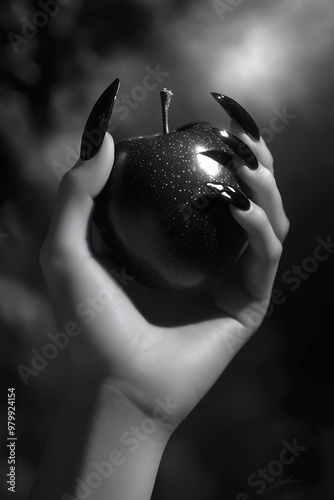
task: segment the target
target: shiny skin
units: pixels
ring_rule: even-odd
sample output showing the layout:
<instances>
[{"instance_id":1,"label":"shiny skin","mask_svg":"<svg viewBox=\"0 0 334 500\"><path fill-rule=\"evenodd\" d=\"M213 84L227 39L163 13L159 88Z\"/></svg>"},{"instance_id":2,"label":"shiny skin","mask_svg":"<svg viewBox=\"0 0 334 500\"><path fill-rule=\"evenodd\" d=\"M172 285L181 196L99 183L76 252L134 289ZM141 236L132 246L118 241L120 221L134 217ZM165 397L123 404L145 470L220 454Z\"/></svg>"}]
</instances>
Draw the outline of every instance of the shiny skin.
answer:
<instances>
[{"instance_id":1,"label":"shiny skin","mask_svg":"<svg viewBox=\"0 0 334 500\"><path fill-rule=\"evenodd\" d=\"M133 275L138 282L157 292L178 295L184 295L199 291L212 283L237 260L247 242L246 234L231 215L229 205L221 196L215 194L206 186L207 182L225 182L237 188L238 183L230 168L200 153L218 148L231 155L229 147L217 135L210 124L200 123L167 134L124 140L116 145L115 163L106 185L96 201L94 220L111 255L114 263L128 274Z\"/></svg>"}]
</instances>

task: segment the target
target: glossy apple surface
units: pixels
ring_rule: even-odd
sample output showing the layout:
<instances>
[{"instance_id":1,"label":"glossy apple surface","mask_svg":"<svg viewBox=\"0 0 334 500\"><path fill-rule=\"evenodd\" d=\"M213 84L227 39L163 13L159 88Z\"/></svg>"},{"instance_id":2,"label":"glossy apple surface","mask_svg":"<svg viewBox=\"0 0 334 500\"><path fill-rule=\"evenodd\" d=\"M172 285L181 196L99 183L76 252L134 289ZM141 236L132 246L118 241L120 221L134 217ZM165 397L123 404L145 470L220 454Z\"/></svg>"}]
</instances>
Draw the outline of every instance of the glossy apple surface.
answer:
<instances>
[{"instance_id":1,"label":"glossy apple surface","mask_svg":"<svg viewBox=\"0 0 334 500\"><path fill-rule=\"evenodd\" d=\"M116 146L115 163L106 185L96 201L94 220L115 264L133 276L140 283L158 292L179 295L197 292L214 282L224 271L233 265L242 252L247 241L246 234L231 215L229 205L206 186L207 182L223 182L238 187L238 182L229 168L200 153L218 149L231 153L224 141L215 134L210 124L200 123L170 133L121 141Z\"/></svg>"}]
</instances>

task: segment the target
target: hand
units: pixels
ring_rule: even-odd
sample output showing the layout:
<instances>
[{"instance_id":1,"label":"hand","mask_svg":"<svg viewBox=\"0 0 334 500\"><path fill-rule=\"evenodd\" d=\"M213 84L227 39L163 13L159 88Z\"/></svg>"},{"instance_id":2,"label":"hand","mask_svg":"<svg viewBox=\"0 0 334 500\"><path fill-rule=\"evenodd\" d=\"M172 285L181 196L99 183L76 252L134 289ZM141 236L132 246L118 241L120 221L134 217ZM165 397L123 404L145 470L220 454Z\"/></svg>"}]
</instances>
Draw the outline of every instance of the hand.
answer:
<instances>
[{"instance_id":1,"label":"hand","mask_svg":"<svg viewBox=\"0 0 334 500\"><path fill-rule=\"evenodd\" d=\"M162 425L166 433L171 433L216 381L237 351L256 330L261 323L266 312L282 249L282 243L287 233L289 225L273 175L272 157L262 139L253 142L234 121L233 132L246 142L257 156L261 164L258 170L252 171L244 165L239 165L238 175L247 188L252 200L251 207L246 213L231 206L233 216L249 235L249 246L235 268L225 275L221 281L205 293L206 300L201 307L201 295L177 301L187 312L196 303L196 320L190 318L188 324L170 326L153 324L141 313L126 292L126 287L117 281L108 268L108 259L97 256L92 247L91 236L91 220L95 197L99 194L110 173L114 158L114 144L111 136L107 133L99 154L87 162L80 161L63 179L60 186L51 226L41 252L41 264L60 327L75 321L81 333L71 340L68 346L75 372L88 381L100 376L101 384L110 384L123 391L133 404L151 416L158 398L170 401L174 409ZM142 295L154 296L136 285Z\"/></svg>"}]
</instances>

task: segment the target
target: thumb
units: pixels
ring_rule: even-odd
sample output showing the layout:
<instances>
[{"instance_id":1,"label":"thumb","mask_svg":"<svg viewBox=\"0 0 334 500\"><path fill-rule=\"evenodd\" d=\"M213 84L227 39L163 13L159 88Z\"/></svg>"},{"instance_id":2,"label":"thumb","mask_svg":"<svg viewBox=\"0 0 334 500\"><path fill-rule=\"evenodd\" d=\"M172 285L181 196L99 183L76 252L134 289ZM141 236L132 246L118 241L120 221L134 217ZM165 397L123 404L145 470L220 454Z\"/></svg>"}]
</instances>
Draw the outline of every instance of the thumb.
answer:
<instances>
[{"instance_id":1,"label":"thumb","mask_svg":"<svg viewBox=\"0 0 334 500\"><path fill-rule=\"evenodd\" d=\"M92 256L91 241L91 219L94 207L94 198L100 193L110 174L114 160L114 143L110 134L106 133L101 149L97 155L88 161L79 160L77 164L65 175L61 181L49 230L41 251L40 258L43 272L52 265L58 271L67 273L72 267L84 259Z\"/></svg>"}]
</instances>

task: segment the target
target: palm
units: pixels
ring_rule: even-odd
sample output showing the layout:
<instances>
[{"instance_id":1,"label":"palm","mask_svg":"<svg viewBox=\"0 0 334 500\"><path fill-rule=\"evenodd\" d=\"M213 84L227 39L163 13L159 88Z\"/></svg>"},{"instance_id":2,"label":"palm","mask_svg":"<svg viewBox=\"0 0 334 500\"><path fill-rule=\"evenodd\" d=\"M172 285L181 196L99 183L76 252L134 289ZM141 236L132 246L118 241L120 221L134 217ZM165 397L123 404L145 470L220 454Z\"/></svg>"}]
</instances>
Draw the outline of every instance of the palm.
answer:
<instances>
[{"instance_id":1,"label":"palm","mask_svg":"<svg viewBox=\"0 0 334 500\"><path fill-rule=\"evenodd\" d=\"M225 277L223 287L219 284L204 295L178 300L159 297L141 288L136 294L136 284L132 293L132 301L104 268L101 262L92 259L89 266L85 261L85 268L90 270L89 275L84 278L91 290L94 285L96 289L106 288L113 291L113 299L96 316L90 326L80 324L89 342L82 343L88 361L92 362L92 346L96 355L96 362L100 367L103 360L107 376L121 383L129 384L135 391L137 404L146 408L149 412L153 410L156 397L169 399L180 404L170 417L170 422L174 427L188 414L209 389L230 361L237 350L251 334L252 329L245 327L239 317L252 301L247 293L240 290L240 285L233 291L235 281L240 273L240 266ZM165 314L169 319L169 324L160 316L160 324L152 324L152 320L146 318L150 311L165 307ZM74 301L79 304L82 298L83 282ZM227 296L223 298L216 292L221 289L228 290ZM134 303L140 298L141 313Z\"/></svg>"}]
</instances>

